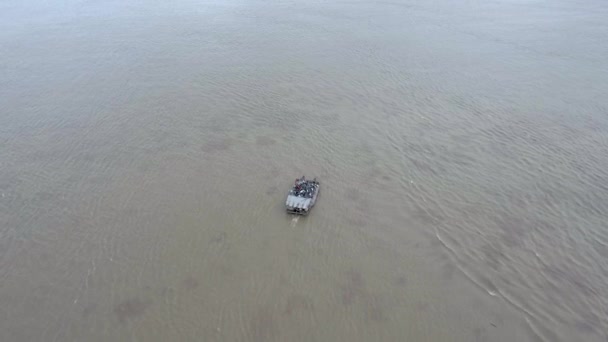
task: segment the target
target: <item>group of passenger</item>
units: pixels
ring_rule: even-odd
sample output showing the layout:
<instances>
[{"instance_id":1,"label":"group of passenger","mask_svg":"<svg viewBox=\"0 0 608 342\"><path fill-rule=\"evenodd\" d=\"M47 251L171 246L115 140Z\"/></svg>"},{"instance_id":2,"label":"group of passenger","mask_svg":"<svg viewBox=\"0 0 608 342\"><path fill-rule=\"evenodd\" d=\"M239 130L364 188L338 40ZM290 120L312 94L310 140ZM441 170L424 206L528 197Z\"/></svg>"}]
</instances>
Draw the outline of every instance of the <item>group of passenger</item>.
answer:
<instances>
[{"instance_id":1,"label":"group of passenger","mask_svg":"<svg viewBox=\"0 0 608 342\"><path fill-rule=\"evenodd\" d=\"M296 196L305 197L312 197L313 193L313 189L314 185L310 182L305 180L303 176L301 179L296 179L295 182L293 191Z\"/></svg>"}]
</instances>

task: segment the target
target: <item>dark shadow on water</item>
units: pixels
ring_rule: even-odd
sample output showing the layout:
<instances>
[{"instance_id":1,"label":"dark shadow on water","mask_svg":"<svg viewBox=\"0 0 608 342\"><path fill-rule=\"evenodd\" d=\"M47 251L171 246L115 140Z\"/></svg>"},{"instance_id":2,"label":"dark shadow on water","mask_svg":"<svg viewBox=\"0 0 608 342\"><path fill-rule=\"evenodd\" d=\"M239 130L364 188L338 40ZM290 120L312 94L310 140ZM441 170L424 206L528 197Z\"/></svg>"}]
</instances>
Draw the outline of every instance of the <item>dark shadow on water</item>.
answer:
<instances>
[{"instance_id":1,"label":"dark shadow on water","mask_svg":"<svg viewBox=\"0 0 608 342\"><path fill-rule=\"evenodd\" d=\"M361 297L364 293L364 286L365 282L360 272L350 269L346 274L346 280L345 284L340 287L341 299L343 305L348 306L353 304L357 298Z\"/></svg>"},{"instance_id":2,"label":"dark shadow on water","mask_svg":"<svg viewBox=\"0 0 608 342\"><path fill-rule=\"evenodd\" d=\"M387 320L387 316L385 313L386 304L383 297L379 294L369 292L366 288L366 281L361 273L353 269L351 269L345 273L346 282L340 287L341 301L344 306L350 306L357 303L357 307L361 306L364 316L368 322L379 322ZM405 278L403 278L403 282L405 282Z\"/></svg>"},{"instance_id":3,"label":"dark shadow on water","mask_svg":"<svg viewBox=\"0 0 608 342\"><path fill-rule=\"evenodd\" d=\"M278 193L278 187L274 186L272 186L268 188L265 193L269 196L274 195Z\"/></svg>"},{"instance_id":4,"label":"dark shadow on water","mask_svg":"<svg viewBox=\"0 0 608 342\"><path fill-rule=\"evenodd\" d=\"M360 218L348 218L347 221L350 225L357 227L365 227L367 226L367 222L364 219Z\"/></svg>"},{"instance_id":5,"label":"dark shadow on water","mask_svg":"<svg viewBox=\"0 0 608 342\"><path fill-rule=\"evenodd\" d=\"M82 316L85 318L89 317L91 315L96 312L97 308L97 303L89 303L91 304L87 304L83 309Z\"/></svg>"},{"instance_id":6,"label":"dark shadow on water","mask_svg":"<svg viewBox=\"0 0 608 342\"><path fill-rule=\"evenodd\" d=\"M357 188L351 187L346 189L346 198L355 202L357 202L361 200L362 196L361 195L361 191Z\"/></svg>"},{"instance_id":7,"label":"dark shadow on water","mask_svg":"<svg viewBox=\"0 0 608 342\"><path fill-rule=\"evenodd\" d=\"M128 320L142 316L148 308L151 303L144 301L139 298L132 298L124 301L114 307L114 311L120 323L124 323Z\"/></svg>"},{"instance_id":8,"label":"dark shadow on water","mask_svg":"<svg viewBox=\"0 0 608 342\"><path fill-rule=\"evenodd\" d=\"M405 287L407 284L407 278L404 276L398 276L395 280L395 285L396 285L400 287Z\"/></svg>"},{"instance_id":9,"label":"dark shadow on water","mask_svg":"<svg viewBox=\"0 0 608 342\"><path fill-rule=\"evenodd\" d=\"M287 299L286 306L284 312L286 315L290 315L295 312L305 312L312 311L314 308L313 302L311 298L305 295L297 294L291 294Z\"/></svg>"},{"instance_id":10,"label":"dark shadow on water","mask_svg":"<svg viewBox=\"0 0 608 342\"><path fill-rule=\"evenodd\" d=\"M273 139L269 137L262 136L258 136L257 138L256 136L256 145L259 146L270 146L276 144L276 141Z\"/></svg>"},{"instance_id":11,"label":"dark shadow on water","mask_svg":"<svg viewBox=\"0 0 608 342\"><path fill-rule=\"evenodd\" d=\"M274 316L273 312L268 308L264 307L259 309L253 316L250 322L250 325L252 340L256 342L260 342L267 341L275 336L276 336L277 330L276 332L277 327Z\"/></svg>"},{"instance_id":12,"label":"dark shadow on water","mask_svg":"<svg viewBox=\"0 0 608 342\"><path fill-rule=\"evenodd\" d=\"M191 291L199 287L200 285L200 281L192 276L190 276L181 281L181 286L182 288L187 291Z\"/></svg>"},{"instance_id":13,"label":"dark shadow on water","mask_svg":"<svg viewBox=\"0 0 608 342\"><path fill-rule=\"evenodd\" d=\"M206 143L201 147L202 151L208 153L212 153L221 152L229 150L232 145L232 141L229 139L221 139L217 140L214 140Z\"/></svg>"},{"instance_id":14,"label":"dark shadow on water","mask_svg":"<svg viewBox=\"0 0 608 342\"><path fill-rule=\"evenodd\" d=\"M367 320L377 322L386 321L387 318L384 312L384 307L382 299L379 295L371 295L366 297L366 301L365 316Z\"/></svg>"},{"instance_id":15,"label":"dark shadow on water","mask_svg":"<svg viewBox=\"0 0 608 342\"><path fill-rule=\"evenodd\" d=\"M226 240L226 236L227 236L225 232L221 232L211 238L210 242L213 244L218 244L222 243Z\"/></svg>"}]
</instances>

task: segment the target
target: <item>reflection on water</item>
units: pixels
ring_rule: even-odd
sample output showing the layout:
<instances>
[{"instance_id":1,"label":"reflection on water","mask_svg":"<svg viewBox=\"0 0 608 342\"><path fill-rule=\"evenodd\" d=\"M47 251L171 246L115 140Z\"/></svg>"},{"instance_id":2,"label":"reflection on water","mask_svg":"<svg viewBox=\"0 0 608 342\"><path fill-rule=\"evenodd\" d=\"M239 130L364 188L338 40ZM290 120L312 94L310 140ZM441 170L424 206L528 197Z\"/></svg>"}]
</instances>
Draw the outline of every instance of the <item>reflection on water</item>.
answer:
<instances>
[{"instance_id":1,"label":"reflection on water","mask_svg":"<svg viewBox=\"0 0 608 342\"><path fill-rule=\"evenodd\" d=\"M236 1L218 3L137 1L130 3L69 1L60 5L10 1L0 5L1 50L0 113L0 339L4 341L118 340L359 341L386 340L445 341L606 341L608 326L608 235L606 228L608 170L608 109L606 4L596 0L539 2L359 1L329 3ZM284 196L293 178L303 175L320 178L323 187L318 204L309 217L295 219L283 213Z\"/></svg>"}]
</instances>

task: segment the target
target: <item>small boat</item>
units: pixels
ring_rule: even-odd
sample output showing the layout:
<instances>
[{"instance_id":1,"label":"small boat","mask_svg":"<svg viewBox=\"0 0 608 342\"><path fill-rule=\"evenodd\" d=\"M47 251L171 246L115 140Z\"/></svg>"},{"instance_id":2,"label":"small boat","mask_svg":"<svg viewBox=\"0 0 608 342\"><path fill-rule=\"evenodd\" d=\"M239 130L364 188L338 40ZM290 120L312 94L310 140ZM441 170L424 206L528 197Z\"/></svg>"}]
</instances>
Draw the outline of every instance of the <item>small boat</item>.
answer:
<instances>
[{"instance_id":1,"label":"small boat","mask_svg":"<svg viewBox=\"0 0 608 342\"><path fill-rule=\"evenodd\" d=\"M304 176L295 180L295 184L289 192L287 196L286 205L287 212L292 214L307 215L313 206L314 206L318 196L320 185L316 178L312 180L306 180Z\"/></svg>"}]
</instances>

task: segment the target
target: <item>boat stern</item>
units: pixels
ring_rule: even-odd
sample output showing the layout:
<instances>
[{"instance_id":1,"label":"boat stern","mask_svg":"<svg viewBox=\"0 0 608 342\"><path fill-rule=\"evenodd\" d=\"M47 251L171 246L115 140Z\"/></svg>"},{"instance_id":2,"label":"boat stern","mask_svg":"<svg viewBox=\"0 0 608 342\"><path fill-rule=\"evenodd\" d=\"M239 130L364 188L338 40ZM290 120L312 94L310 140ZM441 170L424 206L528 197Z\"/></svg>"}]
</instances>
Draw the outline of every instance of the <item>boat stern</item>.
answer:
<instances>
[{"instance_id":1,"label":"boat stern","mask_svg":"<svg viewBox=\"0 0 608 342\"><path fill-rule=\"evenodd\" d=\"M290 195L286 199L286 209L288 213L296 214L300 215L304 215L308 214L311 204L312 200L310 198L306 198Z\"/></svg>"}]
</instances>

